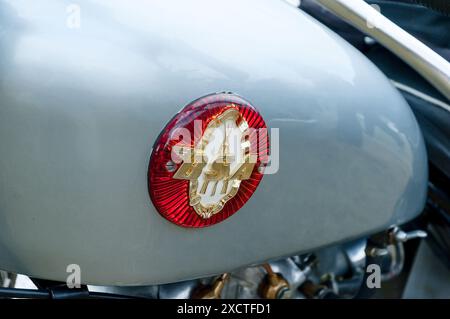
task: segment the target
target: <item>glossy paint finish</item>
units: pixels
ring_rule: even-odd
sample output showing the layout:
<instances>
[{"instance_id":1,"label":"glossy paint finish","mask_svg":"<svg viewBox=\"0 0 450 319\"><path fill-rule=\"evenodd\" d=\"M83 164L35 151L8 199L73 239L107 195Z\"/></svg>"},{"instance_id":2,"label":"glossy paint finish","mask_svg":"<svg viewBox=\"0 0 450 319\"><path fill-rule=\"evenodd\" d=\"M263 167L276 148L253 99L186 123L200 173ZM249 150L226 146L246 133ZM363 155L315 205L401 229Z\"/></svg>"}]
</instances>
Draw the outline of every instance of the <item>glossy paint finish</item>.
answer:
<instances>
[{"instance_id":1,"label":"glossy paint finish","mask_svg":"<svg viewBox=\"0 0 450 319\"><path fill-rule=\"evenodd\" d=\"M174 2L170 1L81 1L81 29L67 28L66 1L46 0L35 1L3 0L0 4L0 268L48 279L65 280L67 264L81 265L83 282L94 284L143 284L164 283L224 272L246 265L314 249L331 243L361 236L410 219L420 212L424 204L427 178L426 155L420 130L407 104L379 70L335 34L308 16L283 2L274 0L228 1L199 0ZM147 172L152 146L166 123L187 103L207 93L232 90L247 99L259 109L269 128L279 128L280 142L279 172L266 176L248 203L236 214L222 223L203 229L185 229L168 222L157 213L148 196Z\"/></svg>"}]
</instances>

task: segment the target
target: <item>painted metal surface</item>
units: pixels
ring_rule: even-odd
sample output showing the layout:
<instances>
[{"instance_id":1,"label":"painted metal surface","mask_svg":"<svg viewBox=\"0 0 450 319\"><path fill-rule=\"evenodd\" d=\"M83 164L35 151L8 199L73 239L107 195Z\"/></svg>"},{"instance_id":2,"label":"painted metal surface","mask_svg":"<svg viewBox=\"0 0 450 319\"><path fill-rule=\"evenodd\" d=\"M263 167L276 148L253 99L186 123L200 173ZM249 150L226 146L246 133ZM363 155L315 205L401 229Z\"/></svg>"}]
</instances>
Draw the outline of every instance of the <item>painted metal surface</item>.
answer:
<instances>
[{"instance_id":1,"label":"painted metal surface","mask_svg":"<svg viewBox=\"0 0 450 319\"><path fill-rule=\"evenodd\" d=\"M66 1L37 1L3 0L0 4L0 268L47 279L66 280L66 265L75 263L81 266L83 282L94 284L143 284L164 283L224 272L252 263L314 249L334 242L356 237L414 218L424 205L427 178L426 155L420 130L406 102L376 67L331 31L303 13L283 2L274 0L222 1L199 0L174 2L168 1L79 1L81 12L81 28L73 29L66 26ZM187 229L171 224L157 213L148 196L147 172L152 146L163 127L184 105L203 95L221 91L234 91L247 99L259 109L269 128L280 128L280 164L278 173L265 176L257 191L239 213L220 224L203 229Z\"/></svg>"}]
</instances>

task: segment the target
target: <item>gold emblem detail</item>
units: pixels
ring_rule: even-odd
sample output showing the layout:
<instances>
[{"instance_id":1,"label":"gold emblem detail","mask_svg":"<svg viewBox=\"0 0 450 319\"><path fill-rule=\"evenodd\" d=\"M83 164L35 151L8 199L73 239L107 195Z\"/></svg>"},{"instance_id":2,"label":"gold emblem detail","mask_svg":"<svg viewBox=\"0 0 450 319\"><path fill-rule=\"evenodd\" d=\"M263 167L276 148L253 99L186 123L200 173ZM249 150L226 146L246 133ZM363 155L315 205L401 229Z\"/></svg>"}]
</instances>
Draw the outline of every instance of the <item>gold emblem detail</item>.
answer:
<instances>
[{"instance_id":1,"label":"gold emblem detail","mask_svg":"<svg viewBox=\"0 0 450 319\"><path fill-rule=\"evenodd\" d=\"M189 180L189 194L190 204L199 216L206 219L221 211L226 203L237 194L242 180L249 179L255 166L255 161L250 152L249 129L248 124L235 107L231 106L210 122L200 140L194 148L174 146L174 150L184 161L172 177L178 179Z\"/></svg>"}]
</instances>

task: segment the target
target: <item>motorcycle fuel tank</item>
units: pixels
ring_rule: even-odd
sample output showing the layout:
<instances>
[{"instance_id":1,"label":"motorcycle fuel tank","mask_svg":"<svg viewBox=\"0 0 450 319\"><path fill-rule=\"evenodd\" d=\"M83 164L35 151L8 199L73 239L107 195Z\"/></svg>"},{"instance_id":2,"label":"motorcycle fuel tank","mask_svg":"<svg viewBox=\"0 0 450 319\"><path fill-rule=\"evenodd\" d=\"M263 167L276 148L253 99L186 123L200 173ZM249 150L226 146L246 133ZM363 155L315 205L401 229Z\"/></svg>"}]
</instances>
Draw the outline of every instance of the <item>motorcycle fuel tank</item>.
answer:
<instances>
[{"instance_id":1,"label":"motorcycle fuel tank","mask_svg":"<svg viewBox=\"0 0 450 319\"><path fill-rule=\"evenodd\" d=\"M0 268L40 278L65 281L67 264L79 264L83 283L107 285L139 285L171 282L220 273L275 258L313 250L332 243L362 236L414 218L424 207L427 180L427 160L421 133L410 108L384 75L362 55L333 32L304 13L281 1L272 0L186 1L78 1L78 6L70 7L70 2L45 0L37 1L2 0L0 6ZM198 228L180 227L159 215L149 195L147 174L153 146L167 124L185 105L205 95L222 91L233 92L251 102L263 118L268 129L278 129L278 139L271 133L271 151L278 156L278 171L273 174L266 174L248 201L232 216L210 227ZM78 21L71 20L75 11Z\"/></svg>"}]
</instances>

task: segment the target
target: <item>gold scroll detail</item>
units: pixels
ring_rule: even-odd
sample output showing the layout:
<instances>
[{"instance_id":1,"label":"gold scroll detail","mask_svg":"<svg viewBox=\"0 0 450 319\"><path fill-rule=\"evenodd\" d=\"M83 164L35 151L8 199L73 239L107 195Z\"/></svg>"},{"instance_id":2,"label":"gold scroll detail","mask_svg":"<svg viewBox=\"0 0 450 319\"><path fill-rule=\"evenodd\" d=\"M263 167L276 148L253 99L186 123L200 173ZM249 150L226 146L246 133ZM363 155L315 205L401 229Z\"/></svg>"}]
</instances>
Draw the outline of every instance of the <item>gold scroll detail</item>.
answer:
<instances>
[{"instance_id":1,"label":"gold scroll detail","mask_svg":"<svg viewBox=\"0 0 450 319\"><path fill-rule=\"evenodd\" d=\"M221 211L226 203L237 194L242 180L249 179L254 169L255 163L251 162L250 149L250 142L247 140L249 127L248 124L234 105L230 105L223 113L211 120L199 142L197 144L194 149L184 147L180 147L175 151L183 158L183 162L173 176L174 179L190 180L189 191L189 203L200 217L207 219ZM240 162L231 172L231 165L236 158L229 151L228 135L226 127L223 141L218 156L212 163L208 163L205 153L205 148L210 141L214 130L225 124L232 119L241 133L241 145L242 157ZM202 204L202 195L208 195L213 196L217 194L223 195L215 203ZM222 181L222 186L218 187L219 181ZM198 181L202 175L201 181Z\"/></svg>"}]
</instances>

